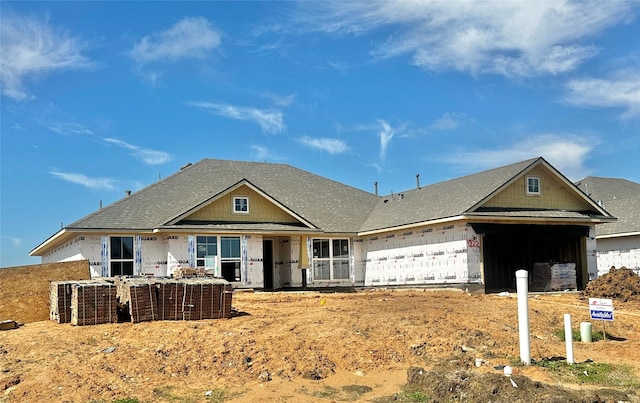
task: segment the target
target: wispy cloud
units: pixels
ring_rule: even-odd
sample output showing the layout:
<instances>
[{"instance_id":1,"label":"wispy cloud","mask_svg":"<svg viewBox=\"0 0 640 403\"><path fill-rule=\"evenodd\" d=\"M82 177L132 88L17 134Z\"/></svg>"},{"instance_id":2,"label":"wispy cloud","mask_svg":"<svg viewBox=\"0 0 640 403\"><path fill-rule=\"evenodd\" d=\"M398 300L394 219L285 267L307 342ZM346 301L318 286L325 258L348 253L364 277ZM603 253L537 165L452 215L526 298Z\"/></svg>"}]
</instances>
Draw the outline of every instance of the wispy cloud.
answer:
<instances>
[{"instance_id":1,"label":"wispy cloud","mask_svg":"<svg viewBox=\"0 0 640 403\"><path fill-rule=\"evenodd\" d=\"M501 148L485 149L470 151L462 151L449 155L443 162L457 166L468 172L493 168L523 160L540 156L544 157L551 164L572 180L576 180L588 175L589 171L585 166L585 162L592 150L599 144L595 138L587 138L573 134L546 134L532 135L524 140L508 144Z\"/></svg>"},{"instance_id":2,"label":"wispy cloud","mask_svg":"<svg viewBox=\"0 0 640 403\"><path fill-rule=\"evenodd\" d=\"M161 151L153 150L130 144L124 141L112 138L104 138L103 140L106 142L130 151L133 156L148 165L159 165L171 161L173 157L171 154Z\"/></svg>"},{"instance_id":3,"label":"wispy cloud","mask_svg":"<svg viewBox=\"0 0 640 403\"><path fill-rule=\"evenodd\" d=\"M28 99L32 97L25 87L25 81L41 77L56 72L74 69L86 68L91 66L91 61L80 53L88 47L85 42L66 33L51 27L47 20L13 14L5 10L0 29L0 35L2 39L0 43L2 56L0 60L0 82L2 86L2 94L17 101Z\"/></svg>"},{"instance_id":4,"label":"wispy cloud","mask_svg":"<svg viewBox=\"0 0 640 403\"><path fill-rule=\"evenodd\" d=\"M458 2L431 1L413 2L391 2L384 0L373 0L364 2L304 2L293 16L299 31L311 31L329 33L335 35L359 35L383 29L392 30L394 34L370 50L375 58L410 56L414 64L428 70L437 71L451 69L475 74L484 73L499 74L510 77L522 77L559 74L574 70L580 64L597 53L599 49L586 42L607 28L630 19L633 2L584 2L568 0L529 2L464 1Z\"/></svg>"},{"instance_id":5,"label":"wispy cloud","mask_svg":"<svg viewBox=\"0 0 640 403\"><path fill-rule=\"evenodd\" d=\"M270 150L266 147L258 145L250 145L252 159L256 161L271 161L271 162L284 160L282 159L284 158L276 154Z\"/></svg>"},{"instance_id":6,"label":"wispy cloud","mask_svg":"<svg viewBox=\"0 0 640 403\"><path fill-rule=\"evenodd\" d=\"M377 120L377 123L381 126L378 133L380 140L380 149L379 156L381 161L384 161L386 157L387 151L391 141L395 135L402 131L402 128L393 128L389 123L384 120Z\"/></svg>"},{"instance_id":7,"label":"wispy cloud","mask_svg":"<svg viewBox=\"0 0 640 403\"><path fill-rule=\"evenodd\" d=\"M304 136L298 139L301 143L309 147L317 149L323 151L327 152L332 155L337 154L342 154L348 151L349 147L346 142L340 139L324 138L312 138L308 136Z\"/></svg>"},{"instance_id":8,"label":"wispy cloud","mask_svg":"<svg viewBox=\"0 0 640 403\"><path fill-rule=\"evenodd\" d=\"M66 172L62 172L52 171L48 173L53 176L68 182L81 185L90 189L97 190L105 190L109 191L115 189L116 180L109 178L91 178L82 173Z\"/></svg>"},{"instance_id":9,"label":"wispy cloud","mask_svg":"<svg viewBox=\"0 0 640 403\"><path fill-rule=\"evenodd\" d=\"M275 134L283 131L285 127L282 114L279 110L273 109L262 109L251 107L237 106L229 104L210 102L186 102L187 105L203 109L213 114L231 119L256 122L261 128L263 132Z\"/></svg>"},{"instance_id":10,"label":"wispy cloud","mask_svg":"<svg viewBox=\"0 0 640 403\"><path fill-rule=\"evenodd\" d=\"M458 127L466 121L467 119L466 115L458 113L450 113L448 112L444 114L433 123L429 127L433 130L441 130L441 131L454 129Z\"/></svg>"},{"instance_id":11,"label":"wispy cloud","mask_svg":"<svg viewBox=\"0 0 640 403\"><path fill-rule=\"evenodd\" d=\"M618 108L623 110L622 118L636 118L640 117L640 72L636 70L634 71L626 70L615 73L611 78L588 78L576 79L569 81L566 85L567 93L565 99L568 103L581 107L589 107Z\"/></svg>"},{"instance_id":12,"label":"wispy cloud","mask_svg":"<svg viewBox=\"0 0 640 403\"><path fill-rule=\"evenodd\" d=\"M20 238L7 236L3 235L2 238L8 240L14 248L15 247L20 247L22 244L23 240Z\"/></svg>"},{"instance_id":13,"label":"wispy cloud","mask_svg":"<svg viewBox=\"0 0 640 403\"><path fill-rule=\"evenodd\" d=\"M212 50L219 46L221 42L221 37L208 20L202 17L189 17L181 20L166 30L146 36L137 43L129 53L130 57L140 64L159 61L175 61L181 59L202 59Z\"/></svg>"},{"instance_id":14,"label":"wispy cloud","mask_svg":"<svg viewBox=\"0 0 640 403\"><path fill-rule=\"evenodd\" d=\"M93 131L78 123L72 122L62 122L56 123L48 126L49 129L59 134L64 135L93 135L94 133Z\"/></svg>"},{"instance_id":15,"label":"wispy cloud","mask_svg":"<svg viewBox=\"0 0 640 403\"><path fill-rule=\"evenodd\" d=\"M284 107L289 106L294 102L295 98L295 94L281 95L275 94L267 91L260 94L264 98L268 99L275 105Z\"/></svg>"}]
</instances>

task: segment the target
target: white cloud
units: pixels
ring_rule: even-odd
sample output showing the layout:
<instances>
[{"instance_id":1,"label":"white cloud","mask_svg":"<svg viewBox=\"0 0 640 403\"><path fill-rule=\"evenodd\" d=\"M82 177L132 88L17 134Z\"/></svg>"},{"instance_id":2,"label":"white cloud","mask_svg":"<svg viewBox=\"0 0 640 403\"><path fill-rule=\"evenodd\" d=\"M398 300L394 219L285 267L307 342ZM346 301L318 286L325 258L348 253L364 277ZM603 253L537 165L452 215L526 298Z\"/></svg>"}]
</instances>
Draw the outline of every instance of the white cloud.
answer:
<instances>
[{"instance_id":1,"label":"white cloud","mask_svg":"<svg viewBox=\"0 0 640 403\"><path fill-rule=\"evenodd\" d=\"M270 92L265 92L261 94L264 98L266 98L272 101L275 105L284 107L289 106L294 102L295 98L295 94L282 95L278 95Z\"/></svg>"},{"instance_id":2,"label":"white cloud","mask_svg":"<svg viewBox=\"0 0 640 403\"><path fill-rule=\"evenodd\" d=\"M121 140L109 138L102 139L106 142L131 151L131 155L148 165L159 165L168 162L173 158L171 154L161 151L153 150L130 144Z\"/></svg>"},{"instance_id":3,"label":"white cloud","mask_svg":"<svg viewBox=\"0 0 640 403\"><path fill-rule=\"evenodd\" d=\"M386 121L382 120L377 121L382 127L379 132L380 142L380 160L384 160L386 156L387 149L396 132Z\"/></svg>"},{"instance_id":4,"label":"white cloud","mask_svg":"<svg viewBox=\"0 0 640 403\"><path fill-rule=\"evenodd\" d=\"M296 16L300 30L311 30L334 34L346 34L359 35L384 28L393 32L385 41L376 45L371 52L377 58L387 58L408 55L416 65L428 70L443 70L450 69L472 73L493 73L511 77L523 77L549 74L554 75L574 70L582 62L597 53L597 49L586 42L607 28L630 19L633 2L584 2L565 0L520 2L488 1L410 1L392 2L384 0L372 0L364 2L317 2L303 3L302 11Z\"/></svg>"},{"instance_id":5,"label":"white cloud","mask_svg":"<svg viewBox=\"0 0 640 403\"><path fill-rule=\"evenodd\" d=\"M285 128L282 114L279 110L271 109L262 109L251 107L246 107L220 103L202 102L186 102L187 105L196 107L207 110L211 113L231 119L239 120L252 121L258 124L261 128L263 132L273 134L282 132Z\"/></svg>"},{"instance_id":6,"label":"white cloud","mask_svg":"<svg viewBox=\"0 0 640 403\"><path fill-rule=\"evenodd\" d=\"M474 171L488 169L524 160L541 156L562 173L573 181L589 175L589 171L585 166L585 161L591 152L597 145L597 141L593 139L571 134L538 134L529 136L527 139L498 148L472 151L460 151L445 159L444 162L458 166L467 171Z\"/></svg>"},{"instance_id":7,"label":"white cloud","mask_svg":"<svg viewBox=\"0 0 640 403\"><path fill-rule=\"evenodd\" d=\"M2 238L8 240L14 248L15 247L19 247L22 245L22 241L24 241L20 238L12 237L3 235Z\"/></svg>"},{"instance_id":8,"label":"white cloud","mask_svg":"<svg viewBox=\"0 0 640 403\"><path fill-rule=\"evenodd\" d=\"M114 190L116 181L111 178L91 178L85 175L85 174L69 172L67 173L63 172L59 172L51 171L50 174L58 178L71 183L78 184L91 189L96 190Z\"/></svg>"},{"instance_id":9,"label":"white cloud","mask_svg":"<svg viewBox=\"0 0 640 403\"><path fill-rule=\"evenodd\" d=\"M201 59L205 57L207 53L220 45L221 41L220 34L216 31L208 20L202 17L189 17L179 21L167 30L146 36L137 43L129 53L131 57L137 62L141 64L151 62L168 60L173 61L181 59Z\"/></svg>"},{"instance_id":10,"label":"white cloud","mask_svg":"<svg viewBox=\"0 0 640 403\"><path fill-rule=\"evenodd\" d=\"M87 128L80 124L73 122L60 122L47 127L58 134L65 135L94 135L93 131Z\"/></svg>"},{"instance_id":11,"label":"white cloud","mask_svg":"<svg viewBox=\"0 0 640 403\"><path fill-rule=\"evenodd\" d=\"M615 74L613 77L605 79L601 78L589 78L575 79L570 81L565 85L568 92L565 99L568 103L582 107L594 107L617 108L623 109L622 118L636 118L640 117L640 71L622 71Z\"/></svg>"},{"instance_id":12,"label":"white cloud","mask_svg":"<svg viewBox=\"0 0 640 403\"><path fill-rule=\"evenodd\" d=\"M79 39L72 37L49 26L48 21L14 14L3 15L0 30L1 41L0 80L3 95L18 101L32 98L25 86L25 81L36 79L51 73L75 69L86 68L91 66L89 59L80 53L87 47L85 43Z\"/></svg>"},{"instance_id":13,"label":"white cloud","mask_svg":"<svg viewBox=\"0 0 640 403\"><path fill-rule=\"evenodd\" d=\"M298 140L303 144L312 148L318 149L329 153L330 154L341 154L347 152L349 148L346 142L342 140L338 139L324 138L312 138L307 136L303 136Z\"/></svg>"},{"instance_id":14,"label":"white cloud","mask_svg":"<svg viewBox=\"0 0 640 403\"><path fill-rule=\"evenodd\" d=\"M450 130L454 129L458 127L466 121L466 117L464 114L456 113L449 113L447 112L437 119L434 123L430 125L430 128L434 130Z\"/></svg>"}]
</instances>

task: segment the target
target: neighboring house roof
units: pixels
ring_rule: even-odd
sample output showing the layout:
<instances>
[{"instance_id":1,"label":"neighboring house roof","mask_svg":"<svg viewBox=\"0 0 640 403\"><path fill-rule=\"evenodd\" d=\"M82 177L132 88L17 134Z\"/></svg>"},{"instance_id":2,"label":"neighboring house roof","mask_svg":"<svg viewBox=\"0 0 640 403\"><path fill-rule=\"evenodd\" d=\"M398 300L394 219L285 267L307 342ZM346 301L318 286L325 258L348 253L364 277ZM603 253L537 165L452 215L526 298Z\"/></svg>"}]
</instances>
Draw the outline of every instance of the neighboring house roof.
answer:
<instances>
[{"instance_id":1,"label":"neighboring house roof","mask_svg":"<svg viewBox=\"0 0 640 403\"><path fill-rule=\"evenodd\" d=\"M38 255L79 232L122 233L162 231L167 232L208 230L215 231L296 232L363 235L367 233L397 229L405 226L429 224L439 220L473 217L481 221L513 217L549 220L563 219L588 221L594 219L613 220L612 216L581 192L560 173L542 158L536 158L467 176L383 197L372 194L285 164L263 163L205 159L185 167L178 172L68 225L30 252L31 255ZM564 211L556 209L489 209L482 207L486 202L533 169L543 169L562 184L564 190L580 200L579 204L588 208L580 211ZM243 186L251 189L272 205L278 207L295 220L287 223L205 221L189 219L202 208Z\"/></svg>"},{"instance_id":2,"label":"neighboring house roof","mask_svg":"<svg viewBox=\"0 0 640 403\"><path fill-rule=\"evenodd\" d=\"M601 204L605 209L618 218L616 222L607 223L596 227L596 237L606 237L630 235L640 235L640 183L633 182L628 180L615 178L595 177L591 176L583 179L575 184L593 200Z\"/></svg>"}]
</instances>

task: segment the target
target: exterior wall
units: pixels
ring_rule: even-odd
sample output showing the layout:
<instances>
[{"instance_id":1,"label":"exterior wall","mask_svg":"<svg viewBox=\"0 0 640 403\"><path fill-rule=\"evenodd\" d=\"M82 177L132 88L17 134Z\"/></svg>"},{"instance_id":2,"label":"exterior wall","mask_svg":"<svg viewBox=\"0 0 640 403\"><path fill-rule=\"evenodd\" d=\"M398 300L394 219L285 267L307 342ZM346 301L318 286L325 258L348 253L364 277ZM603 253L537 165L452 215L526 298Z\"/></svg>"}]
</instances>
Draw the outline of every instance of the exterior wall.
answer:
<instances>
[{"instance_id":1,"label":"exterior wall","mask_svg":"<svg viewBox=\"0 0 640 403\"><path fill-rule=\"evenodd\" d=\"M450 224L425 227L411 231L392 233L365 238L362 243L364 253L365 279L365 286L396 285L481 283L481 259L479 238L472 228L462 221Z\"/></svg>"},{"instance_id":2,"label":"exterior wall","mask_svg":"<svg viewBox=\"0 0 640 403\"><path fill-rule=\"evenodd\" d=\"M208 205L203 207L186 218L188 220L205 220L228 221L239 221L291 223L298 223L296 219L260 195L248 186L242 186L236 190L214 201ZM233 213L233 197L247 197L249 200L249 213Z\"/></svg>"},{"instance_id":3,"label":"exterior wall","mask_svg":"<svg viewBox=\"0 0 640 403\"><path fill-rule=\"evenodd\" d=\"M42 256L42 263L50 263L71 261L88 259L92 278L101 276L102 269L101 266L101 237L92 234L78 236L71 240L64 243Z\"/></svg>"},{"instance_id":4,"label":"exterior wall","mask_svg":"<svg viewBox=\"0 0 640 403\"><path fill-rule=\"evenodd\" d=\"M247 255L245 256L244 252L241 252L242 260L242 277L244 280L242 285L258 288L264 288L263 263L263 251L262 236L258 235L245 235L241 237L241 251L246 250Z\"/></svg>"},{"instance_id":5,"label":"exterior wall","mask_svg":"<svg viewBox=\"0 0 640 403\"><path fill-rule=\"evenodd\" d=\"M590 206L584 201L575 196L566 188L564 183L557 181L555 177L550 175L547 170L539 166L534 169L483 204L483 207L513 207L545 209L554 209L577 210L588 209ZM535 176L540 177L540 195L526 195L526 177Z\"/></svg>"},{"instance_id":6,"label":"exterior wall","mask_svg":"<svg viewBox=\"0 0 640 403\"><path fill-rule=\"evenodd\" d=\"M595 225L590 225L589 236L586 240L587 262L586 260L587 265L588 279L589 281L597 278L599 270L598 268L599 264L597 258L597 242L595 236Z\"/></svg>"},{"instance_id":7,"label":"exterior wall","mask_svg":"<svg viewBox=\"0 0 640 403\"><path fill-rule=\"evenodd\" d=\"M597 239L597 259L598 275L602 275L608 273L611 267L619 268L624 267L634 270L640 276L640 235L614 238Z\"/></svg>"}]
</instances>

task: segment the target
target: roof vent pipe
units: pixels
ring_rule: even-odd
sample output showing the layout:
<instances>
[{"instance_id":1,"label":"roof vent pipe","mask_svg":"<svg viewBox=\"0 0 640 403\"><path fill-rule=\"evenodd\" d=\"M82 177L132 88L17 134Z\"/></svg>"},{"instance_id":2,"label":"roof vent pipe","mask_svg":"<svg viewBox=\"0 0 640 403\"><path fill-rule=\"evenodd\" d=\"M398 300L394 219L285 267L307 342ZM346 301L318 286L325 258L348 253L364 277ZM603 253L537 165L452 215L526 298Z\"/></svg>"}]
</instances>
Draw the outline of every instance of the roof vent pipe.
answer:
<instances>
[{"instance_id":1,"label":"roof vent pipe","mask_svg":"<svg viewBox=\"0 0 640 403\"><path fill-rule=\"evenodd\" d=\"M374 183L374 190L376 197L378 194L378 183L376 180Z\"/></svg>"},{"instance_id":2,"label":"roof vent pipe","mask_svg":"<svg viewBox=\"0 0 640 403\"><path fill-rule=\"evenodd\" d=\"M125 191L126 196L130 196L132 191L128 189L126 190Z\"/></svg>"},{"instance_id":3,"label":"roof vent pipe","mask_svg":"<svg viewBox=\"0 0 640 403\"><path fill-rule=\"evenodd\" d=\"M417 174L416 175L416 188L419 189L420 189L420 185L419 176L421 175Z\"/></svg>"}]
</instances>

